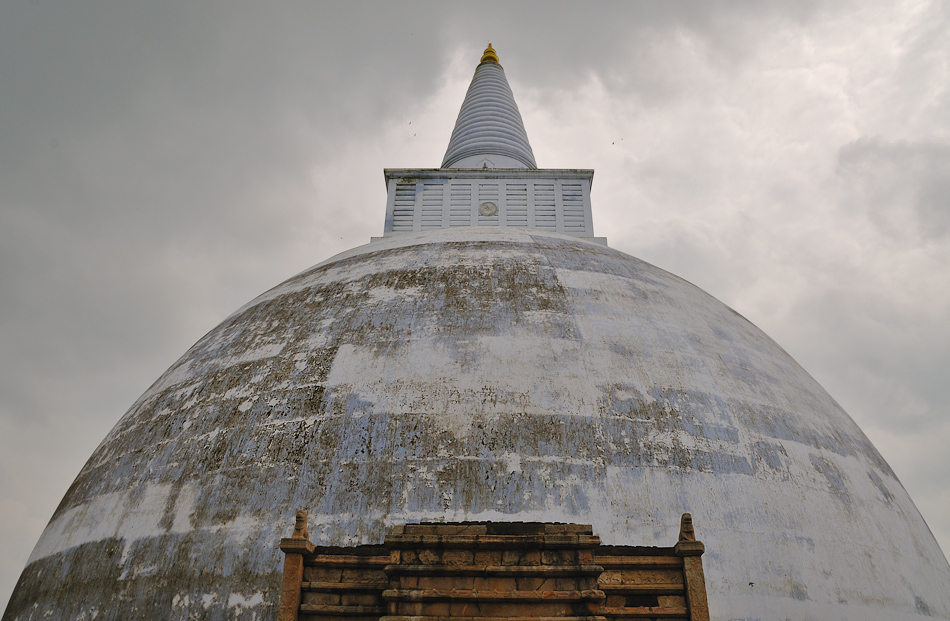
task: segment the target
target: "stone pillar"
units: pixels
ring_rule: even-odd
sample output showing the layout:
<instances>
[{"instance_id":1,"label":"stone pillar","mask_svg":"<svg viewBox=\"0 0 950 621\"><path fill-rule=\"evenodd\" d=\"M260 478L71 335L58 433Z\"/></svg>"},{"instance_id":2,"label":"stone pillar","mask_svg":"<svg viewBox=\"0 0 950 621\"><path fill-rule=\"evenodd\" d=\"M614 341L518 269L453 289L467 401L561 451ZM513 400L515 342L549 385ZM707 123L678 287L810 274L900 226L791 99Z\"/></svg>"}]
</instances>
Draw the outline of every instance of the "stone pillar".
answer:
<instances>
[{"instance_id":1,"label":"stone pillar","mask_svg":"<svg viewBox=\"0 0 950 621\"><path fill-rule=\"evenodd\" d=\"M303 578L304 556L313 554L315 548L309 540L309 533L307 527L307 513L303 511L298 511L295 516L295 526L292 537L281 539L280 548L285 554L284 567L277 617L277 621L297 621L301 600L301 585Z\"/></svg>"},{"instance_id":2,"label":"stone pillar","mask_svg":"<svg viewBox=\"0 0 950 621\"><path fill-rule=\"evenodd\" d=\"M691 621L710 621L701 556L704 552L704 546L701 541L696 541L690 513L684 513L681 519L681 528L678 542L674 547L675 554L682 558L686 595Z\"/></svg>"}]
</instances>

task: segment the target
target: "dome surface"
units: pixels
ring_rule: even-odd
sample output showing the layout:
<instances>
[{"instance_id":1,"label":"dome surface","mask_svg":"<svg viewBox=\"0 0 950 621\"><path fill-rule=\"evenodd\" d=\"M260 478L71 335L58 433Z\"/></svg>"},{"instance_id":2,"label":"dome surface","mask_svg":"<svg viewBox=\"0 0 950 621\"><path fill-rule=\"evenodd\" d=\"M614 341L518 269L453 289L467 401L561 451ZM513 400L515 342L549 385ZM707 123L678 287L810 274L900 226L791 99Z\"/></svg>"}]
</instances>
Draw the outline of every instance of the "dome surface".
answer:
<instances>
[{"instance_id":1,"label":"dome surface","mask_svg":"<svg viewBox=\"0 0 950 621\"><path fill-rule=\"evenodd\" d=\"M677 537L680 513L691 512L705 548L707 588L712 619L950 619L950 567L912 502L883 459L847 414L786 352L741 316L685 280L615 250L552 232L472 227L402 235L350 250L297 275L241 308L199 341L134 404L86 463L37 545L3 619L52 618L264 618L274 615L283 558L276 546L300 508L309 509L314 543L344 545L381 542L388 525L429 519L588 522L606 544L667 545Z\"/></svg>"}]
</instances>

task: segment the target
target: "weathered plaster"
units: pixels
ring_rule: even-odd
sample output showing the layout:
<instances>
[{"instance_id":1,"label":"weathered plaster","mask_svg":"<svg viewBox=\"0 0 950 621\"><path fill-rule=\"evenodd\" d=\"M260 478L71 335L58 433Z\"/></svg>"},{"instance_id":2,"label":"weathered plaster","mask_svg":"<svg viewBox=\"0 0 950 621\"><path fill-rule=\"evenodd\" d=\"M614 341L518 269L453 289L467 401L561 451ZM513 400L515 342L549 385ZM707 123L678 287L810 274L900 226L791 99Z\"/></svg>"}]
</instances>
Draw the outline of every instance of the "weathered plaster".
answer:
<instances>
[{"instance_id":1,"label":"weathered plaster","mask_svg":"<svg viewBox=\"0 0 950 621\"><path fill-rule=\"evenodd\" d=\"M98 618L262 618L273 613L280 581L278 542L301 507L311 513L311 538L318 543L379 543L388 525L425 519L555 521L591 524L606 544L662 545L677 533L680 513L692 512L703 540L712 619L950 619L950 567L910 499L874 447L828 394L775 343L739 315L689 283L617 251L560 234L474 227L403 235L348 251L286 281L238 310L198 342L134 404L84 466L37 545L3 619L76 618L96 612Z\"/></svg>"}]
</instances>

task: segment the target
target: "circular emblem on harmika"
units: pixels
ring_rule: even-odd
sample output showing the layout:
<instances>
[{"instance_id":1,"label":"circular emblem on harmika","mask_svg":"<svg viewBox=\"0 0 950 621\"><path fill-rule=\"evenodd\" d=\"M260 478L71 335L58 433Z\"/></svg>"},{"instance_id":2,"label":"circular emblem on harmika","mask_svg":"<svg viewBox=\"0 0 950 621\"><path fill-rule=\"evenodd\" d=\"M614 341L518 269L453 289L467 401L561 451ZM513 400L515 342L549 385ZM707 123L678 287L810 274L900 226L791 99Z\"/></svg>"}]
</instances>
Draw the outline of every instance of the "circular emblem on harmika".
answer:
<instances>
[{"instance_id":1,"label":"circular emblem on harmika","mask_svg":"<svg viewBox=\"0 0 950 621\"><path fill-rule=\"evenodd\" d=\"M495 203L491 202L483 202L479 207L479 215L487 217L494 216L498 214L498 207Z\"/></svg>"}]
</instances>

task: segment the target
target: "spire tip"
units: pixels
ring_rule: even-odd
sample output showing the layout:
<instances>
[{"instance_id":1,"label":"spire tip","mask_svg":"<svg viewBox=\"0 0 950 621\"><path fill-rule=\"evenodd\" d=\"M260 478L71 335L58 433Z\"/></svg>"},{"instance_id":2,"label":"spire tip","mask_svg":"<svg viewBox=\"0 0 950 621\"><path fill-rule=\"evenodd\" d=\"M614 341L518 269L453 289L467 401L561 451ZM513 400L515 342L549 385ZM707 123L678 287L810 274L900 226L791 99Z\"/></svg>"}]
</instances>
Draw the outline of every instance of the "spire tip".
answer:
<instances>
[{"instance_id":1,"label":"spire tip","mask_svg":"<svg viewBox=\"0 0 950 621\"><path fill-rule=\"evenodd\" d=\"M485 50L481 59L480 62L492 61L498 63L499 61L498 57L490 42Z\"/></svg>"}]
</instances>

